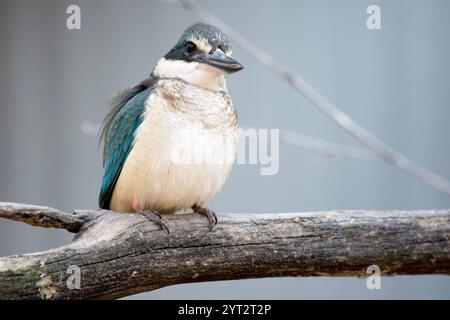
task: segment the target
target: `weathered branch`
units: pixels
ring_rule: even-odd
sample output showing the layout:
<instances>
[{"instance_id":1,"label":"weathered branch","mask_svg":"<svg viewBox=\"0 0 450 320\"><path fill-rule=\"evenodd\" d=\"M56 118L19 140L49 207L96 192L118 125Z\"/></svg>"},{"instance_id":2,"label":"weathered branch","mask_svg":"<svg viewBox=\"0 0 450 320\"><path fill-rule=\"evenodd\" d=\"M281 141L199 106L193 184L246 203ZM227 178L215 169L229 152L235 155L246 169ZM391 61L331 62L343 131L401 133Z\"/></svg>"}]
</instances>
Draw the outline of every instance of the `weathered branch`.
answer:
<instances>
[{"instance_id":1,"label":"weathered branch","mask_svg":"<svg viewBox=\"0 0 450 320\"><path fill-rule=\"evenodd\" d=\"M374 264L379 266L383 275L406 274L450 274L450 210L414 211L339 211L308 213L270 214L219 214L219 223L213 232L208 232L208 225L205 218L196 214L165 216L171 232L167 234L142 216L135 214L122 214L106 211L80 211L71 215L50 208L0 202L0 216L41 226L64 228L74 232L79 230L73 242L63 247L36 253L0 258L0 299L52 299L117 298L174 284L203 281L283 276L322 276L327 275L366 276L367 267ZM66 281L72 281L73 266L80 268L80 289L70 289Z\"/></svg>"},{"instance_id":2,"label":"weathered branch","mask_svg":"<svg viewBox=\"0 0 450 320\"><path fill-rule=\"evenodd\" d=\"M88 221L92 220L95 216L95 212L81 211L77 211L72 214L68 214L53 208L42 206L21 204L17 203L0 202L0 217L12 220L24 222L31 225L49 228L58 228L65 229L71 232L78 232L81 227Z\"/></svg>"}]
</instances>

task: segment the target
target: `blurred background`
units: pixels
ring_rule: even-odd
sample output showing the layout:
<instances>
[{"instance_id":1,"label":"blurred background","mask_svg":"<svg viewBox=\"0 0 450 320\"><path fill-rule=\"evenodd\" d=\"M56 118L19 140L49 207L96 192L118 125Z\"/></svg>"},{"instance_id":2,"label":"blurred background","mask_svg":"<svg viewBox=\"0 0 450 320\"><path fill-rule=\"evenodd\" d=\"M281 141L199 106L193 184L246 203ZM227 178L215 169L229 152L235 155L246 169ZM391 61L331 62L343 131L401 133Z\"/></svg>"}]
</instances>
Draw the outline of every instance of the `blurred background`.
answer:
<instances>
[{"instance_id":1,"label":"blurred background","mask_svg":"<svg viewBox=\"0 0 450 320\"><path fill-rule=\"evenodd\" d=\"M108 101L118 91L136 84L150 73L154 65L175 43L183 30L198 19L180 7L147 0L38 0L1 0L0 6L0 200L44 205L66 210L96 208L102 169L96 129L108 110ZM450 2L445 0L383 0L224 1L215 0L199 2L301 75L331 101L383 140L419 163L450 178L450 36ZM379 160L323 159L309 150L284 143L280 149L280 170L276 176L261 176L257 165L236 165L224 189L210 204L216 212L279 212L342 209L404 209L449 208L450 199L402 172ZM148 299L244 298L297 299L322 298L450 298L450 276L396 276L382 279L382 290L367 290L365 278L279 278L178 285L130 297ZM343 145L360 147L355 141L325 117L301 96L235 46L233 55L245 63L247 69L228 78L228 87L237 106L241 125L294 131ZM70 242L72 235L64 231L42 229L0 219L0 256L24 253L55 247ZM373 3L381 7L381 30L368 31L366 8ZM66 9L71 3L81 7L81 30L68 30Z\"/></svg>"}]
</instances>

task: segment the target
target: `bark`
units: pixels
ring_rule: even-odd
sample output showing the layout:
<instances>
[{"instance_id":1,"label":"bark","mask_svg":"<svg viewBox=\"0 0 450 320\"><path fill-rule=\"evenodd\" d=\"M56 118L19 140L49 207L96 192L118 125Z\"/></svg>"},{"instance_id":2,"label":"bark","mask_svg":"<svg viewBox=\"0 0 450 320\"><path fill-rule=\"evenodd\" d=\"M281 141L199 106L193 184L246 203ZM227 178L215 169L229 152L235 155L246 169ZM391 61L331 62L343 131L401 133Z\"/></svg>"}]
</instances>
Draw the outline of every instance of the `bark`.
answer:
<instances>
[{"instance_id":1,"label":"bark","mask_svg":"<svg viewBox=\"0 0 450 320\"><path fill-rule=\"evenodd\" d=\"M175 284L204 281L291 276L368 276L367 268L372 265L379 265L382 275L409 274L450 274L450 210L390 211L336 211L307 213L265 214L218 214L219 222L213 231L209 233L207 219L197 214L163 216L170 230L170 235L139 214L122 214L109 211L79 211L69 214L51 208L9 203L0 203L0 217L21 221L38 226L64 228L76 234L73 242L65 246L41 252L0 258L0 299L70 299L117 298ZM80 280L78 290L76 278Z\"/></svg>"}]
</instances>

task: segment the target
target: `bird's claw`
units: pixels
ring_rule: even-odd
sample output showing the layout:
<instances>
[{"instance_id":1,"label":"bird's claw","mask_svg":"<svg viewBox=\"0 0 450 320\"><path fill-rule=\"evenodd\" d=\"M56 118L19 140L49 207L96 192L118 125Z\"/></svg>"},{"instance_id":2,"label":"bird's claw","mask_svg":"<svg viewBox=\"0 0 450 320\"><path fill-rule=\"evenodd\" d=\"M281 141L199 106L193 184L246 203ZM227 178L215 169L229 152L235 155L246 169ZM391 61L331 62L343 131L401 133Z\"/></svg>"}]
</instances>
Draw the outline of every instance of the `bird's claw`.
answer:
<instances>
[{"instance_id":1,"label":"bird's claw","mask_svg":"<svg viewBox=\"0 0 450 320\"><path fill-rule=\"evenodd\" d=\"M138 213L142 215L148 219L149 221L153 222L159 226L160 226L161 229L165 229L168 235L170 233L169 229L164 221L161 216L161 215L154 211L150 210L145 210L143 211L139 211Z\"/></svg>"},{"instance_id":2,"label":"bird's claw","mask_svg":"<svg viewBox=\"0 0 450 320\"><path fill-rule=\"evenodd\" d=\"M205 207L201 207L197 205L194 205L192 208L194 212L201 214L207 217L209 222L209 231L212 231L214 227L217 223L218 222L216 214L210 209Z\"/></svg>"}]
</instances>

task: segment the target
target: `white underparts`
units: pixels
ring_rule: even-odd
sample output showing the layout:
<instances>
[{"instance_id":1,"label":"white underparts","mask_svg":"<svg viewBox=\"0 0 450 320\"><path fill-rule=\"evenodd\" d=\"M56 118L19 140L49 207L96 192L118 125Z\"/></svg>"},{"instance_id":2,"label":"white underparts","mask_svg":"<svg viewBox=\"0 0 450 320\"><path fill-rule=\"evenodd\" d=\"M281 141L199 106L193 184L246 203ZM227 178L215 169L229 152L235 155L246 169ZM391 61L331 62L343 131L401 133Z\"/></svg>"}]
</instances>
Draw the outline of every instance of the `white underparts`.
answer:
<instances>
[{"instance_id":1,"label":"white underparts","mask_svg":"<svg viewBox=\"0 0 450 320\"><path fill-rule=\"evenodd\" d=\"M136 132L133 147L123 167L113 193L110 206L113 211L129 212L152 209L162 213L170 213L182 209L187 209L194 205L206 206L209 200L221 189L227 178L236 156L237 144L237 123L234 106L227 94L191 86L179 80L159 80L157 87L146 103L146 110L143 116L144 120ZM207 155L205 159L214 161L196 161L199 154ZM211 154L218 154L219 158L210 158ZM193 140L188 139L193 134Z\"/></svg>"}]
</instances>

